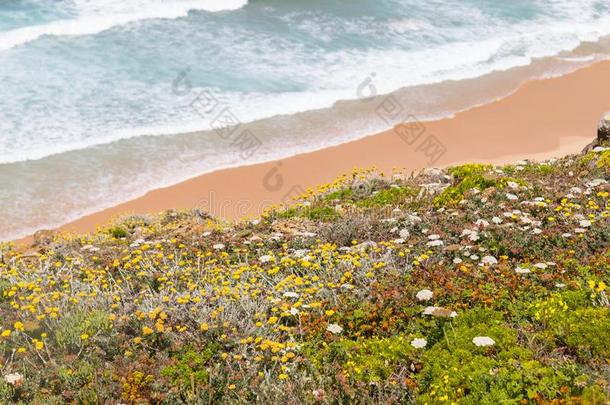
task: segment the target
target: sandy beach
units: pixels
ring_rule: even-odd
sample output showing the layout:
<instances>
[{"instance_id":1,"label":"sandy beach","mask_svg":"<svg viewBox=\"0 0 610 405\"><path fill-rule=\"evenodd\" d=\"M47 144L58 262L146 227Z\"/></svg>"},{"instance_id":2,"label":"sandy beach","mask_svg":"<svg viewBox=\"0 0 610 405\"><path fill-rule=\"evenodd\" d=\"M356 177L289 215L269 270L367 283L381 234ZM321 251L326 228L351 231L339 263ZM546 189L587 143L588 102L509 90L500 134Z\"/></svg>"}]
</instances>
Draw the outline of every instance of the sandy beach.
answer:
<instances>
[{"instance_id":1,"label":"sandy beach","mask_svg":"<svg viewBox=\"0 0 610 405\"><path fill-rule=\"evenodd\" d=\"M610 101L604 89L610 88L610 62L601 62L564 76L528 82L513 94L498 101L459 113L454 118L402 126L349 143L272 162L223 170L203 175L170 187L154 190L139 198L81 218L61 227L60 231L79 232L93 231L98 226L124 215L157 213L164 210L198 207L229 220L258 214L268 205L284 201L310 187L330 181L338 174L348 172L355 167L369 167L374 165L386 172L395 168L411 171L433 166L441 167L466 162L504 163L522 159L545 159L579 151L595 138L596 124L602 113L610 108ZM25 238L20 241L28 244L32 238Z\"/></svg>"}]
</instances>

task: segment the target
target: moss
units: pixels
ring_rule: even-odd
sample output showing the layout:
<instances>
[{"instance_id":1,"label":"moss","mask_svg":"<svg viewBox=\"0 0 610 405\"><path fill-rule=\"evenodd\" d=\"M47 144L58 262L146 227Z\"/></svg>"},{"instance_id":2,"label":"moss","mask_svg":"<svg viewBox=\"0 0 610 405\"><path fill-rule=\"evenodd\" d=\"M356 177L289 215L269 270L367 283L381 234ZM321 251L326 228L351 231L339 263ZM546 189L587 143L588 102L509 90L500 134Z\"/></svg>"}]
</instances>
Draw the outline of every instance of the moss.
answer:
<instances>
[{"instance_id":1,"label":"moss","mask_svg":"<svg viewBox=\"0 0 610 405\"><path fill-rule=\"evenodd\" d=\"M407 187L392 187L378 191L371 196L363 200L357 202L357 206L367 207L393 205L397 205L409 197L415 196L416 192L412 189Z\"/></svg>"}]
</instances>

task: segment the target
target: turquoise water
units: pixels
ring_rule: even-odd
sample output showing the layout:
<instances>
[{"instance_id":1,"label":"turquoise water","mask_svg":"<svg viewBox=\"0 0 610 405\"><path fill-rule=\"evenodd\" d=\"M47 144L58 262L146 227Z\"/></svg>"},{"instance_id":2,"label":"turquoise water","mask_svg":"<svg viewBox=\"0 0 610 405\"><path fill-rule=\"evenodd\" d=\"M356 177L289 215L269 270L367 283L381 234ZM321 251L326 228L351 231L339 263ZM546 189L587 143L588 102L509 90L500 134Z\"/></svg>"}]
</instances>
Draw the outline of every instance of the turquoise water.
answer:
<instances>
[{"instance_id":1,"label":"turquoise water","mask_svg":"<svg viewBox=\"0 0 610 405\"><path fill-rule=\"evenodd\" d=\"M610 34L610 9L607 1L489 1L364 0L342 1L314 0L207 0L203 1L121 0L18 0L0 3L0 209L9 221L0 230L0 237L12 237L42 226L56 225L81 214L141 194L150 189L218 168L254 162L343 142L361 135L358 131L382 129L383 124L346 113L340 116L343 133L316 126L318 116L323 117L338 101L356 99L361 82L372 75L377 93L384 94L410 87L479 77L490 73L528 65L541 58L554 57ZM256 156L245 156L218 141L211 129L212 121L189 106L202 90L209 91L220 104L228 106L240 122L258 126L262 147ZM308 115L307 122L298 121L298 112L319 111L319 116ZM195 131L208 131L194 136L185 134ZM417 105L428 105L424 95Z\"/></svg>"}]
</instances>

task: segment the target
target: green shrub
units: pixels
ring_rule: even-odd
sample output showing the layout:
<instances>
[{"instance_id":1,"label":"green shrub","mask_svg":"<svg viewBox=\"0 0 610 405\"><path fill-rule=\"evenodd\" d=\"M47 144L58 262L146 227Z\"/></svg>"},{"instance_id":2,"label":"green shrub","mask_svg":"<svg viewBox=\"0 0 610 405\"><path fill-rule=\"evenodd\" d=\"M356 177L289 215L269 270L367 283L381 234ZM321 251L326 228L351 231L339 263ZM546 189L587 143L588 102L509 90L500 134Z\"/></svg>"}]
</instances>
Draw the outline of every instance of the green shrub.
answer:
<instances>
[{"instance_id":1,"label":"green shrub","mask_svg":"<svg viewBox=\"0 0 610 405\"><path fill-rule=\"evenodd\" d=\"M375 193L371 196L363 200L358 202L357 205L365 207L377 206L396 205L403 201L407 198L416 194L412 189L405 187L391 187L386 189L381 190Z\"/></svg>"},{"instance_id":2,"label":"green shrub","mask_svg":"<svg viewBox=\"0 0 610 405\"><path fill-rule=\"evenodd\" d=\"M196 350L191 347L187 348L173 359L174 364L165 368L161 371L161 375L170 379L171 383L184 389L189 390L194 394L197 388L208 384L209 380L209 374L207 367L210 360L218 353L220 346L216 344L209 344L201 350Z\"/></svg>"},{"instance_id":3,"label":"green shrub","mask_svg":"<svg viewBox=\"0 0 610 405\"><path fill-rule=\"evenodd\" d=\"M113 237L117 239L124 238L128 236L128 234L126 230L120 227L114 227L109 230L109 232Z\"/></svg>"}]
</instances>

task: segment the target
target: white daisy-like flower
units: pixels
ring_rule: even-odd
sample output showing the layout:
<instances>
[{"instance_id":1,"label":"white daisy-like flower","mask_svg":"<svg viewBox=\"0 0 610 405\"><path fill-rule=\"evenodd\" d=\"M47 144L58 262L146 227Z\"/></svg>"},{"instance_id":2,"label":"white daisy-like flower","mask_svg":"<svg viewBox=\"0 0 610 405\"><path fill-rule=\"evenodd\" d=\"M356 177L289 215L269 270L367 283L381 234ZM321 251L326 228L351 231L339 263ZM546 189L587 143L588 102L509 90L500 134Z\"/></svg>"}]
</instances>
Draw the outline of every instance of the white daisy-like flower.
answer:
<instances>
[{"instance_id":1,"label":"white daisy-like flower","mask_svg":"<svg viewBox=\"0 0 610 405\"><path fill-rule=\"evenodd\" d=\"M591 221L587 220L580 220L579 223L580 227L585 228L590 227L592 225Z\"/></svg>"},{"instance_id":2,"label":"white daisy-like flower","mask_svg":"<svg viewBox=\"0 0 610 405\"><path fill-rule=\"evenodd\" d=\"M433 235L429 235L428 238L430 240L436 240L440 239L440 235L436 234L431 234Z\"/></svg>"},{"instance_id":3,"label":"white daisy-like flower","mask_svg":"<svg viewBox=\"0 0 610 405\"><path fill-rule=\"evenodd\" d=\"M221 243L218 243L213 245L213 249L218 250L223 250L225 247L225 245Z\"/></svg>"},{"instance_id":4,"label":"white daisy-like flower","mask_svg":"<svg viewBox=\"0 0 610 405\"><path fill-rule=\"evenodd\" d=\"M560 288L565 288L566 286L566 284L562 283L557 283L556 282L555 287Z\"/></svg>"},{"instance_id":5,"label":"white daisy-like flower","mask_svg":"<svg viewBox=\"0 0 610 405\"><path fill-rule=\"evenodd\" d=\"M427 343L427 340L423 338L416 338L411 341L411 345L412 347L420 349L426 347Z\"/></svg>"},{"instance_id":6,"label":"white daisy-like flower","mask_svg":"<svg viewBox=\"0 0 610 405\"><path fill-rule=\"evenodd\" d=\"M469 240L473 241L474 242L479 240L480 238L478 232L474 230L468 229L464 229L461 234L462 237L467 236L468 236Z\"/></svg>"},{"instance_id":7,"label":"white daisy-like flower","mask_svg":"<svg viewBox=\"0 0 610 405\"><path fill-rule=\"evenodd\" d=\"M457 257L453 259L453 263L455 264L459 264L463 262L464 261L460 258Z\"/></svg>"},{"instance_id":8,"label":"white daisy-like flower","mask_svg":"<svg viewBox=\"0 0 610 405\"><path fill-rule=\"evenodd\" d=\"M582 228L576 228L574 231L574 232L579 234L587 232L586 231L586 229Z\"/></svg>"},{"instance_id":9,"label":"white daisy-like flower","mask_svg":"<svg viewBox=\"0 0 610 405\"><path fill-rule=\"evenodd\" d=\"M519 184L515 182L511 181L510 180L507 184L510 188L514 189L518 189L519 188Z\"/></svg>"},{"instance_id":10,"label":"white daisy-like flower","mask_svg":"<svg viewBox=\"0 0 610 405\"><path fill-rule=\"evenodd\" d=\"M252 220L251 223L251 224L256 226L256 225L260 224L260 220L258 219L254 219L256 220Z\"/></svg>"},{"instance_id":11,"label":"white daisy-like flower","mask_svg":"<svg viewBox=\"0 0 610 405\"><path fill-rule=\"evenodd\" d=\"M14 386L20 384L23 380L23 375L19 373L12 373L4 376L4 380L9 384Z\"/></svg>"},{"instance_id":12,"label":"white daisy-like flower","mask_svg":"<svg viewBox=\"0 0 610 405\"><path fill-rule=\"evenodd\" d=\"M496 216L495 215L492 219L492 222L497 225L502 223L503 221L502 219Z\"/></svg>"},{"instance_id":13,"label":"white daisy-like flower","mask_svg":"<svg viewBox=\"0 0 610 405\"><path fill-rule=\"evenodd\" d=\"M295 292L285 292L283 295L283 297L290 298L298 298L299 296L299 294Z\"/></svg>"},{"instance_id":14,"label":"white daisy-like flower","mask_svg":"<svg viewBox=\"0 0 610 405\"><path fill-rule=\"evenodd\" d=\"M541 269L543 269L543 270L547 268L549 266L545 263L537 263L533 265L535 266L534 267Z\"/></svg>"},{"instance_id":15,"label":"white daisy-like flower","mask_svg":"<svg viewBox=\"0 0 610 405\"><path fill-rule=\"evenodd\" d=\"M485 256L481 259L481 263L484 265L493 265L498 263L498 261L494 256L488 255L486 256Z\"/></svg>"},{"instance_id":16,"label":"white daisy-like flower","mask_svg":"<svg viewBox=\"0 0 610 405\"><path fill-rule=\"evenodd\" d=\"M538 228L534 228L532 231L533 234L537 235L542 233L542 230Z\"/></svg>"},{"instance_id":17,"label":"white daisy-like flower","mask_svg":"<svg viewBox=\"0 0 610 405\"><path fill-rule=\"evenodd\" d=\"M431 315L437 310L442 310L443 308L441 307L433 306L429 306L425 308L424 307L423 314L426 315Z\"/></svg>"},{"instance_id":18,"label":"white daisy-like flower","mask_svg":"<svg viewBox=\"0 0 610 405\"><path fill-rule=\"evenodd\" d=\"M515 272L518 274L526 274L531 273L531 270L528 268L523 268L519 266L515 268Z\"/></svg>"},{"instance_id":19,"label":"white daisy-like flower","mask_svg":"<svg viewBox=\"0 0 610 405\"><path fill-rule=\"evenodd\" d=\"M561 236L564 238L569 238L573 235L570 233L563 233Z\"/></svg>"},{"instance_id":20,"label":"white daisy-like flower","mask_svg":"<svg viewBox=\"0 0 610 405\"><path fill-rule=\"evenodd\" d=\"M426 289L422 289L416 294L416 298L420 301L427 301L433 298L433 292L430 290Z\"/></svg>"},{"instance_id":21,"label":"white daisy-like flower","mask_svg":"<svg viewBox=\"0 0 610 405\"><path fill-rule=\"evenodd\" d=\"M475 225L482 227L486 227L489 226L489 222L483 219L478 219L475 223Z\"/></svg>"},{"instance_id":22,"label":"white daisy-like flower","mask_svg":"<svg viewBox=\"0 0 610 405\"><path fill-rule=\"evenodd\" d=\"M207 237L207 236L211 235L211 232L209 231L207 231L203 233L202 234L203 237Z\"/></svg>"},{"instance_id":23,"label":"white daisy-like flower","mask_svg":"<svg viewBox=\"0 0 610 405\"><path fill-rule=\"evenodd\" d=\"M408 229L401 229L399 233L399 237L403 239L408 239L410 235L410 233Z\"/></svg>"},{"instance_id":24,"label":"white daisy-like flower","mask_svg":"<svg viewBox=\"0 0 610 405\"><path fill-rule=\"evenodd\" d=\"M518 200L518 196L515 195L511 193L506 193L506 196L508 200Z\"/></svg>"},{"instance_id":25,"label":"white daisy-like flower","mask_svg":"<svg viewBox=\"0 0 610 405\"><path fill-rule=\"evenodd\" d=\"M269 255L264 255L258 258L261 263L266 263L270 262L273 258L273 256Z\"/></svg>"},{"instance_id":26,"label":"white daisy-like flower","mask_svg":"<svg viewBox=\"0 0 610 405\"><path fill-rule=\"evenodd\" d=\"M338 334L342 333L343 329L342 327L337 324L329 324L327 327L327 331L328 331L334 334Z\"/></svg>"},{"instance_id":27,"label":"white daisy-like flower","mask_svg":"<svg viewBox=\"0 0 610 405\"><path fill-rule=\"evenodd\" d=\"M495 341L491 338L487 336L477 336L472 339L473 344L474 344L479 347L483 347L495 345Z\"/></svg>"},{"instance_id":28,"label":"white daisy-like flower","mask_svg":"<svg viewBox=\"0 0 610 405\"><path fill-rule=\"evenodd\" d=\"M437 240L433 240L427 243L427 246L433 247L440 246L441 246L445 243L441 240L435 239Z\"/></svg>"},{"instance_id":29,"label":"white daisy-like flower","mask_svg":"<svg viewBox=\"0 0 610 405\"><path fill-rule=\"evenodd\" d=\"M291 315L295 316L299 314L301 312L296 308L292 307L290 310Z\"/></svg>"}]
</instances>

